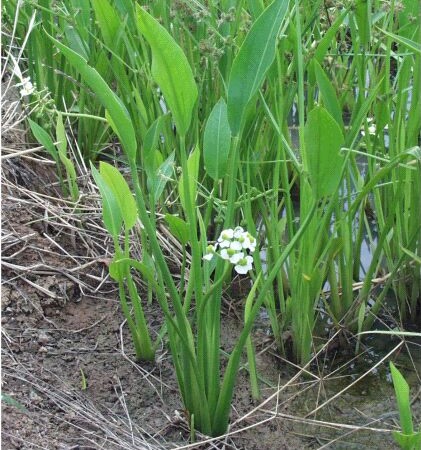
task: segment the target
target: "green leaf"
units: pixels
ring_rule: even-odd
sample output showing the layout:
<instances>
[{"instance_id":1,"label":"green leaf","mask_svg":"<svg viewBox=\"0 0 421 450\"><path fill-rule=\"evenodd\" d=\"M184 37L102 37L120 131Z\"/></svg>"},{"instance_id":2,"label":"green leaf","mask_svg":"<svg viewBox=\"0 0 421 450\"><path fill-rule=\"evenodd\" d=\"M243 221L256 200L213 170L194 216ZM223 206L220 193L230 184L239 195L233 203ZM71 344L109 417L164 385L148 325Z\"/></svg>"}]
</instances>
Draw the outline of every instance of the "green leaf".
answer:
<instances>
[{"instance_id":1,"label":"green leaf","mask_svg":"<svg viewBox=\"0 0 421 450\"><path fill-rule=\"evenodd\" d=\"M73 68L79 72L84 80L95 93L102 104L108 111L110 119L110 124L114 131L118 136L129 159L135 160L137 147L135 132L133 126L131 119L127 110L117 95L111 89L97 71L89 65L85 59L80 55L64 45L47 33L47 35L64 55Z\"/></svg>"},{"instance_id":2,"label":"green leaf","mask_svg":"<svg viewBox=\"0 0 421 450\"><path fill-rule=\"evenodd\" d=\"M262 13L264 9L264 5L262 0L248 0L247 3L248 3L248 7L250 11L253 18L254 19L255 19Z\"/></svg>"},{"instance_id":3,"label":"green leaf","mask_svg":"<svg viewBox=\"0 0 421 450\"><path fill-rule=\"evenodd\" d=\"M120 172L113 166L104 162L100 162L100 173L104 181L111 190L119 205L121 215L125 225L126 230L130 230L135 224L137 220L137 208L135 200L126 181Z\"/></svg>"},{"instance_id":4,"label":"green leaf","mask_svg":"<svg viewBox=\"0 0 421 450\"><path fill-rule=\"evenodd\" d=\"M77 175L75 167L73 162L67 155L67 138L61 113L58 113L57 121L56 126L56 134L57 142L56 146L58 150L58 154L61 161L65 168L68 179L69 189L70 190L72 199L75 201L79 198L79 190L77 184Z\"/></svg>"},{"instance_id":5,"label":"green leaf","mask_svg":"<svg viewBox=\"0 0 421 450\"><path fill-rule=\"evenodd\" d=\"M100 28L105 43L108 47L113 49L116 43L115 40L121 21L116 12L108 0L91 0L92 5L94 10L96 19Z\"/></svg>"},{"instance_id":6,"label":"green leaf","mask_svg":"<svg viewBox=\"0 0 421 450\"><path fill-rule=\"evenodd\" d=\"M199 149L200 148L196 147L189 157L187 163L188 174L183 173L180 178L178 185L180 200L184 210L186 211L186 207L185 198L183 177L188 176L190 195L191 193L191 202L194 206L196 202L197 186L197 180L199 171L200 153Z\"/></svg>"},{"instance_id":7,"label":"green leaf","mask_svg":"<svg viewBox=\"0 0 421 450\"><path fill-rule=\"evenodd\" d=\"M371 10L368 0L356 0L355 7L355 14L360 40L361 45L365 46L369 43L370 39L370 26Z\"/></svg>"},{"instance_id":8,"label":"green leaf","mask_svg":"<svg viewBox=\"0 0 421 450\"><path fill-rule=\"evenodd\" d=\"M337 98L335 90L332 84L327 75L320 65L317 60L313 60L312 62L315 72L316 80L322 95L323 103L329 113L336 121L343 130L344 126L342 116L342 111L339 103Z\"/></svg>"},{"instance_id":9,"label":"green leaf","mask_svg":"<svg viewBox=\"0 0 421 450\"><path fill-rule=\"evenodd\" d=\"M421 265L421 258L420 256L405 248L401 246L401 250L405 253L410 256L415 264L417 264Z\"/></svg>"},{"instance_id":10,"label":"green leaf","mask_svg":"<svg viewBox=\"0 0 421 450\"><path fill-rule=\"evenodd\" d=\"M57 164L59 164L59 156L56 148L53 141L48 133L40 126L35 122L28 117L28 121L32 132L35 138L47 151Z\"/></svg>"},{"instance_id":11,"label":"green leaf","mask_svg":"<svg viewBox=\"0 0 421 450\"><path fill-rule=\"evenodd\" d=\"M412 435L414 431L413 426L410 404L409 386L408 384L400 372L391 361L390 364L390 369L394 386L399 411L401 430L402 428L402 434L407 435Z\"/></svg>"},{"instance_id":12,"label":"green leaf","mask_svg":"<svg viewBox=\"0 0 421 450\"><path fill-rule=\"evenodd\" d=\"M421 447L421 431L417 433L414 433L410 435L406 435L402 433L393 430L392 434L395 440L398 444L402 450L419 450Z\"/></svg>"},{"instance_id":13,"label":"green leaf","mask_svg":"<svg viewBox=\"0 0 421 450\"><path fill-rule=\"evenodd\" d=\"M157 170L156 174L151 181L149 179L148 182L149 188L153 196L155 203L157 202L161 195L168 181L170 180L174 170L174 166L175 152L172 152L166 160L161 164Z\"/></svg>"},{"instance_id":14,"label":"green leaf","mask_svg":"<svg viewBox=\"0 0 421 450\"><path fill-rule=\"evenodd\" d=\"M227 103L228 113L228 118L233 136L237 136L240 131L245 111L249 102L256 93L263 82L266 73L270 67L275 57L276 45L276 40L280 27L288 8L288 0L274 0L263 12L253 24L232 64L228 85L228 99Z\"/></svg>"},{"instance_id":15,"label":"green leaf","mask_svg":"<svg viewBox=\"0 0 421 450\"><path fill-rule=\"evenodd\" d=\"M161 134L165 125L168 115L164 115L155 120L146 132L143 143L143 158L144 168L148 178L153 178L155 175L156 169L162 161L162 156L160 163L157 164L157 160L156 153L158 146Z\"/></svg>"},{"instance_id":16,"label":"green leaf","mask_svg":"<svg viewBox=\"0 0 421 450\"><path fill-rule=\"evenodd\" d=\"M399 43L408 49L420 55L421 55L421 45L420 43L404 37L395 34L382 29L378 28L380 31L396 40Z\"/></svg>"},{"instance_id":17,"label":"green leaf","mask_svg":"<svg viewBox=\"0 0 421 450\"><path fill-rule=\"evenodd\" d=\"M123 220L121 215L120 208L118 202L113 193L111 189L104 180L101 175L91 162L91 168L93 176L98 187L99 188L102 200L102 207L103 221L106 228L109 233L115 238L117 238L120 232Z\"/></svg>"},{"instance_id":18,"label":"green leaf","mask_svg":"<svg viewBox=\"0 0 421 450\"><path fill-rule=\"evenodd\" d=\"M228 120L226 103L222 97L212 110L209 116L204 133L203 149L203 153L206 172L212 179L217 180L223 178L226 173L231 141L231 134Z\"/></svg>"},{"instance_id":19,"label":"green leaf","mask_svg":"<svg viewBox=\"0 0 421 450\"><path fill-rule=\"evenodd\" d=\"M323 36L318 44L314 54L314 58L321 64L328 50L332 43L332 41L336 41L336 36L339 29L341 25L344 21L345 17L348 13L348 8L346 8L337 18L329 28Z\"/></svg>"},{"instance_id":20,"label":"green leaf","mask_svg":"<svg viewBox=\"0 0 421 450\"><path fill-rule=\"evenodd\" d=\"M151 72L153 77L162 91L167 105L172 112L177 129L181 136L185 136L191 123L193 109L197 99L198 93L191 68L187 59L183 51L164 27L142 8L137 5L137 17L139 29L146 39L151 47L152 51L152 65Z\"/></svg>"},{"instance_id":21,"label":"green leaf","mask_svg":"<svg viewBox=\"0 0 421 450\"><path fill-rule=\"evenodd\" d=\"M65 131L64 124L62 119L62 115L63 114L59 113L58 114L56 125L56 134L57 142L56 146L58 150L59 156L60 158L65 157L66 157L67 153L67 137Z\"/></svg>"},{"instance_id":22,"label":"green leaf","mask_svg":"<svg viewBox=\"0 0 421 450\"><path fill-rule=\"evenodd\" d=\"M189 235L189 228L188 223L179 217L171 214L165 214L165 220L168 224L170 231L175 238L178 239L183 246L187 244L190 240Z\"/></svg>"},{"instance_id":23,"label":"green leaf","mask_svg":"<svg viewBox=\"0 0 421 450\"><path fill-rule=\"evenodd\" d=\"M317 199L334 194L339 184L342 177L342 167L344 158L340 153L340 149L344 142L344 138L341 130L338 124L326 110L322 107L318 106L309 113L307 122L305 126L305 145L309 176L315 198Z\"/></svg>"}]
</instances>

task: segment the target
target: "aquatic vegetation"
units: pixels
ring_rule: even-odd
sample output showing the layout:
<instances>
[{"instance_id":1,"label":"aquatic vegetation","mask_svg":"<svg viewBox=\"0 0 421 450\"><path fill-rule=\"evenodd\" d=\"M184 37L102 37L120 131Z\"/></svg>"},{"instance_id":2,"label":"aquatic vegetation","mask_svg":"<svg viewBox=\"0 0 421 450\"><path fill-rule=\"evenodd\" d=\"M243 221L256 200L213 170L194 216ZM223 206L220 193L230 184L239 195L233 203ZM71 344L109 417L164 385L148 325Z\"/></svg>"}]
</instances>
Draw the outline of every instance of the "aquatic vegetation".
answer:
<instances>
[{"instance_id":1,"label":"aquatic vegetation","mask_svg":"<svg viewBox=\"0 0 421 450\"><path fill-rule=\"evenodd\" d=\"M348 2L338 5L317 1L182 2L184 6L163 1L137 3L120 0L61 0L55 3L45 0L35 3L11 1L4 6L8 26L20 37L28 68L21 70L10 48L10 61L24 101L44 85L52 97L47 107L37 107L28 122L33 135L55 161L63 192L76 202L81 198L74 163L67 153L66 127L74 130L81 159L89 163L101 196L104 225L113 239L115 256L108 270L118 285L122 308L138 360L154 360L157 346L162 338L169 343L181 395L192 428L216 437L228 429L231 400L243 350L246 346L254 398L259 396L251 331L260 308L265 308L278 350L304 367L318 349L313 336L321 315L328 317L326 335L361 333L372 329L389 293L394 292L400 321L415 321L420 310L421 278L419 260L421 253L421 160L420 143L421 113L417 103L420 92L420 32L418 2L402 1L399 10L385 8L382 2ZM220 352L221 308L224 289L237 275L252 282L245 300L244 327L223 371ZM181 247L182 263L175 278L157 235L159 225L164 226ZM166 323L155 343L151 337L143 299L157 301ZM131 238L141 242L141 259L131 256ZM363 264L363 246L369 246L370 260ZM134 282L139 275L147 286L145 293Z\"/></svg>"}]
</instances>

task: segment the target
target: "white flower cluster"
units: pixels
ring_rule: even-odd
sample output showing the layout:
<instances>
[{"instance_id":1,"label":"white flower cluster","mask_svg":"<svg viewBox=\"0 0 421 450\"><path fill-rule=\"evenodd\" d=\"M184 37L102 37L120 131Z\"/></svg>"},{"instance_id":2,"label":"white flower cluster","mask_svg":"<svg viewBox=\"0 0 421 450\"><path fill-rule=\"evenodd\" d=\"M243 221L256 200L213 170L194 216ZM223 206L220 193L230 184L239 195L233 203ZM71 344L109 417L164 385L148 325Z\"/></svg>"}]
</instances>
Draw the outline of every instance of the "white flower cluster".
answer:
<instances>
[{"instance_id":1,"label":"white flower cluster","mask_svg":"<svg viewBox=\"0 0 421 450\"><path fill-rule=\"evenodd\" d=\"M209 245L205 255L203 258L207 260L211 260L215 254L235 265L234 270L240 274L246 274L252 267L253 257L247 254L247 250L251 253L255 252L256 244L256 239L241 227L237 227L234 229L227 229L222 231L215 245ZM218 247L219 249L219 253L217 253Z\"/></svg>"}]
</instances>

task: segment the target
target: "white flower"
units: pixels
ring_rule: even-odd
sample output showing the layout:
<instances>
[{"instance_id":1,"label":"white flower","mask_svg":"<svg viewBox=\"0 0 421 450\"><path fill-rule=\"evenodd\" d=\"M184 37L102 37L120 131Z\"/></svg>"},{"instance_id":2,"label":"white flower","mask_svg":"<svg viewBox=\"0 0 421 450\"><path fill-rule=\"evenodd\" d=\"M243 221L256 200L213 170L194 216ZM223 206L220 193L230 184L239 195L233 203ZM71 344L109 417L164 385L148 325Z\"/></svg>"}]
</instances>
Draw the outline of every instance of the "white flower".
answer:
<instances>
[{"instance_id":1,"label":"white flower","mask_svg":"<svg viewBox=\"0 0 421 450\"><path fill-rule=\"evenodd\" d=\"M238 226L234 229L233 237L237 239L241 237L244 233L244 229L242 227Z\"/></svg>"},{"instance_id":2,"label":"white flower","mask_svg":"<svg viewBox=\"0 0 421 450\"><path fill-rule=\"evenodd\" d=\"M226 248L230 246L232 238L234 237L234 230L230 229L227 229L222 231L219 238L218 239L218 243L221 248Z\"/></svg>"},{"instance_id":3,"label":"white flower","mask_svg":"<svg viewBox=\"0 0 421 450\"><path fill-rule=\"evenodd\" d=\"M27 96L32 94L35 90L35 88L31 81L29 77L23 77L25 78L20 78L21 82L16 84L17 87L21 86L22 88L20 92L21 97Z\"/></svg>"},{"instance_id":4,"label":"white flower","mask_svg":"<svg viewBox=\"0 0 421 450\"><path fill-rule=\"evenodd\" d=\"M203 257L203 259L208 260L210 261L213 257L216 251L216 247L212 245L208 245L206 249L206 253Z\"/></svg>"},{"instance_id":5,"label":"white flower","mask_svg":"<svg viewBox=\"0 0 421 450\"><path fill-rule=\"evenodd\" d=\"M236 264L240 259L244 257L244 253L243 252L239 252L238 249L236 249L229 247L231 248L223 248L221 251L220 256L225 260L229 260L232 264Z\"/></svg>"},{"instance_id":6,"label":"white flower","mask_svg":"<svg viewBox=\"0 0 421 450\"><path fill-rule=\"evenodd\" d=\"M237 273L241 274L245 274L252 269L252 265L253 259L251 256L248 255L243 258L241 258L235 266L234 268Z\"/></svg>"},{"instance_id":7,"label":"white flower","mask_svg":"<svg viewBox=\"0 0 421 450\"><path fill-rule=\"evenodd\" d=\"M20 93L21 97L28 96L32 94L35 90L35 88L31 82L29 78L26 78L22 81L23 82L18 84L22 86L22 88L20 91Z\"/></svg>"},{"instance_id":8,"label":"white flower","mask_svg":"<svg viewBox=\"0 0 421 450\"><path fill-rule=\"evenodd\" d=\"M369 126L368 129L369 134L374 135L376 134L376 126L377 125L373 124Z\"/></svg>"},{"instance_id":9,"label":"white flower","mask_svg":"<svg viewBox=\"0 0 421 450\"><path fill-rule=\"evenodd\" d=\"M373 118L367 118L367 123L371 125L368 126L368 133L371 135L375 135L376 133L376 125L373 121ZM364 136L365 136L365 130L361 130L361 135Z\"/></svg>"},{"instance_id":10,"label":"white flower","mask_svg":"<svg viewBox=\"0 0 421 450\"><path fill-rule=\"evenodd\" d=\"M230 263L234 264L238 264L244 257L244 253L243 252L239 252L232 255L229 259Z\"/></svg>"},{"instance_id":11,"label":"white flower","mask_svg":"<svg viewBox=\"0 0 421 450\"><path fill-rule=\"evenodd\" d=\"M241 236L238 239L238 241L241 245L242 249L248 249L251 251L249 252L254 252L256 247L256 240L251 234L247 232L243 232Z\"/></svg>"},{"instance_id":12,"label":"white flower","mask_svg":"<svg viewBox=\"0 0 421 450\"><path fill-rule=\"evenodd\" d=\"M229 248L236 251L241 251L243 248L242 244L237 240L233 240L235 241L232 241Z\"/></svg>"}]
</instances>

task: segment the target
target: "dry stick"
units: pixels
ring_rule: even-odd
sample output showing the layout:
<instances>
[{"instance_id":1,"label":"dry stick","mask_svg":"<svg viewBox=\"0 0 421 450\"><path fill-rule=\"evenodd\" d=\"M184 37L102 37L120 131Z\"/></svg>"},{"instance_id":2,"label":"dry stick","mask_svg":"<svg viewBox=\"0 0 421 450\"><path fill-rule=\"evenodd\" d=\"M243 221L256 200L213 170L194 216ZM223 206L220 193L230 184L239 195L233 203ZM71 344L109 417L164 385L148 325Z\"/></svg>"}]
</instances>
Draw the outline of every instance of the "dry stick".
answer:
<instances>
[{"instance_id":1,"label":"dry stick","mask_svg":"<svg viewBox=\"0 0 421 450\"><path fill-rule=\"evenodd\" d=\"M388 358L397 350L403 345L403 341L398 344L369 370L363 374L348 386L339 392L319 406L305 416L306 418L311 415L312 415L341 395L364 378L365 377L374 369L380 365Z\"/></svg>"},{"instance_id":2,"label":"dry stick","mask_svg":"<svg viewBox=\"0 0 421 450\"><path fill-rule=\"evenodd\" d=\"M296 422L323 427L337 429L347 429L355 431L362 430L378 432L385 433L390 433L391 429L377 428L366 426L357 425L343 424L335 422L330 422L312 419L303 418L290 415L282 413L277 413L276 417ZM263 410L265 412L273 414L273 411Z\"/></svg>"},{"instance_id":3,"label":"dry stick","mask_svg":"<svg viewBox=\"0 0 421 450\"><path fill-rule=\"evenodd\" d=\"M247 418L261 409L265 405L278 396L279 396L279 393L283 391L299 378L303 373L307 372L306 370L310 365L313 360L327 348L330 343L330 341L334 339L342 330L338 330L332 337L316 354L311 361L310 361L295 375L283 386L275 393L270 396L253 409L248 413L233 423L232 426L233 426Z\"/></svg>"},{"instance_id":4,"label":"dry stick","mask_svg":"<svg viewBox=\"0 0 421 450\"><path fill-rule=\"evenodd\" d=\"M5 150L10 151L10 153L3 155L0 156L0 161L17 157L21 157L23 155L31 154L43 149L44 148L43 146L39 146L39 147L32 148L24 150L19 150L19 151L12 149L5 148L3 147L2 151L4 152Z\"/></svg>"},{"instance_id":5,"label":"dry stick","mask_svg":"<svg viewBox=\"0 0 421 450\"><path fill-rule=\"evenodd\" d=\"M125 398L124 391L120 379L117 375L118 385L120 389L121 395L118 395L118 392L115 386L114 390L118 397L125 413L128 421L132 444L135 446L135 442L132 423Z\"/></svg>"},{"instance_id":6,"label":"dry stick","mask_svg":"<svg viewBox=\"0 0 421 450\"><path fill-rule=\"evenodd\" d=\"M368 429L363 426L361 426L361 427L354 430L351 430L340 436L325 444L321 447L320 447L316 450L321 450L327 448L333 444L334 443L343 440L345 437L349 436L354 433L364 429ZM372 420L374 421L369 422L369 424L374 423L378 421L378 419ZM380 431L379 429L375 429L376 432ZM390 433L390 431L387 432Z\"/></svg>"}]
</instances>

